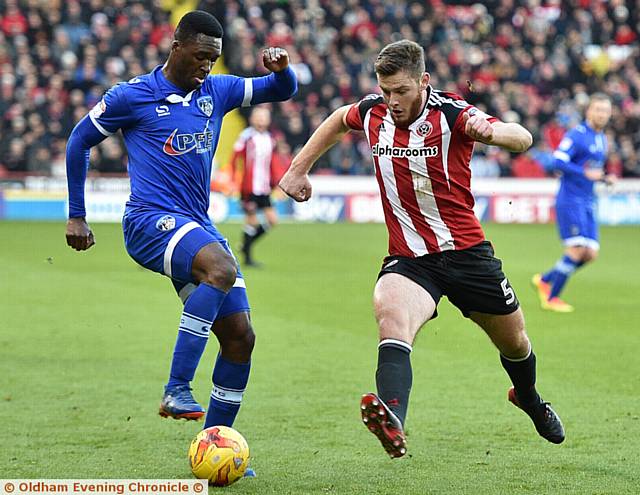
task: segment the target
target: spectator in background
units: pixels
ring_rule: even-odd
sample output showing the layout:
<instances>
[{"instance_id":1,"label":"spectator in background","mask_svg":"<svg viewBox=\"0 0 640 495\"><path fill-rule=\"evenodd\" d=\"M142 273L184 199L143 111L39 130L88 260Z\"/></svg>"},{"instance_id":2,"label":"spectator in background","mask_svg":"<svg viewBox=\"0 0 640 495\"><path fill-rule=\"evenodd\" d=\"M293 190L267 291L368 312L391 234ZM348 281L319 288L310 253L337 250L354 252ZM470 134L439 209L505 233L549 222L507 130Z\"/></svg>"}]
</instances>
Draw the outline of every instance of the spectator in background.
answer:
<instances>
[{"instance_id":1,"label":"spectator in background","mask_svg":"<svg viewBox=\"0 0 640 495\"><path fill-rule=\"evenodd\" d=\"M622 166L612 167L625 177L639 177L640 119L640 42L638 35L640 10L634 1L596 2L572 2L569 10L559 0L537 1L495 0L484 4L462 5L458 2L420 2L416 0L398 0L388 5L381 0L285 2L200 0L200 7L225 20L225 62L231 72L242 76L255 75L259 62L253 54L270 39L286 47L300 82L298 98L286 105L273 106L273 128L282 133L294 151L313 131L319 115L324 117L340 106L354 101L354 95L375 92L377 82L371 77L374 55L386 44L400 38L414 39L426 48L433 81L502 120L521 122L534 133L536 146L527 157L544 169L539 159L553 148L584 110L586 95L599 91L610 95L614 104L610 135L611 159L620 158ZM99 94L118 82L150 70L167 56L173 30L159 0L24 1L6 0L0 3L0 114L1 150L7 151L12 137L26 137L12 129L11 118L38 113L43 117L48 134L69 136L74 115L85 114ZM344 173L344 162L358 156L357 173L372 173L371 157L361 153L362 137L341 148L341 156L326 157L317 167L324 173ZM487 152L483 158L483 171L500 169L500 175L515 175L509 156ZM86 97L67 102L68 93L76 88ZM49 109L55 101L63 101L62 111Z\"/></svg>"}]
</instances>

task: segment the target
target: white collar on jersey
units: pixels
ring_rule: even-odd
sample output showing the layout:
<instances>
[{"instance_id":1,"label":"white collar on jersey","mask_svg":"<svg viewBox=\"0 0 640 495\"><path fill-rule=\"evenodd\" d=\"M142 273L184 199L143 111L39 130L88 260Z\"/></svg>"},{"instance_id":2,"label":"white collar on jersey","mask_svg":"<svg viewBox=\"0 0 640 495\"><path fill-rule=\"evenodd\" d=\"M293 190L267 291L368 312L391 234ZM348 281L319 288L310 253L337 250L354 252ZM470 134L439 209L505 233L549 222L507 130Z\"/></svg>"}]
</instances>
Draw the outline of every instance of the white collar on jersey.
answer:
<instances>
[{"instance_id":1,"label":"white collar on jersey","mask_svg":"<svg viewBox=\"0 0 640 495\"><path fill-rule=\"evenodd\" d=\"M182 103L183 106L189 106L189 103L192 97L195 90L192 90L183 97L176 94L172 94L166 97L166 100L171 103Z\"/></svg>"}]
</instances>

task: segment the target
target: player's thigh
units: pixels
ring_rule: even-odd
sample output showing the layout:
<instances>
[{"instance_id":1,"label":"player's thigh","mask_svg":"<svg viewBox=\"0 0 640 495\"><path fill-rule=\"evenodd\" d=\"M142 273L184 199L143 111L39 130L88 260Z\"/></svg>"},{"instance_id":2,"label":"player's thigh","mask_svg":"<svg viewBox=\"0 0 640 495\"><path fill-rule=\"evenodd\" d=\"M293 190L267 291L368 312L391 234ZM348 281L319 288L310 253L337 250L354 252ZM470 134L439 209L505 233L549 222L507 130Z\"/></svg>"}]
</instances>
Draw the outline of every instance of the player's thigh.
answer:
<instances>
[{"instance_id":1,"label":"player's thigh","mask_svg":"<svg viewBox=\"0 0 640 495\"><path fill-rule=\"evenodd\" d=\"M247 216L256 214L258 210L258 205L255 196L251 194L242 194L241 199L241 205L243 210Z\"/></svg>"},{"instance_id":2,"label":"player's thigh","mask_svg":"<svg viewBox=\"0 0 640 495\"><path fill-rule=\"evenodd\" d=\"M508 315L516 311L519 307L519 302L514 291L502 269L502 261L496 257L491 242L485 241L477 245L463 250L446 252L447 264L446 277L444 281L445 293L449 299L462 313L465 317L469 317L473 312L497 315Z\"/></svg>"},{"instance_id":3,"label":"player's thigh","mask_svg":"<svg viewBox=\"0 0 640 495\"><path fill-rule=\"evenodd\" d=\"M520 307L517 310L509 314L503 315L499 315L475 312L471 312L469 317L484 330L494 344L502 354L509 358L516 358L523 357L528 352L529 346L529 341L525 329L524 315Z\"/></svg>"},{"instance_id":4,"label":"player's thigh","mask_svg":"<svg viewBox=\"0 0 640 495\"><path fill-rule=\"evenodd\" d=\"M141 266L158 273L181 280L192 281L191 270L193 259L199 250L205 245L212 242L223 240L222 236L217 237L208 232L197 222L190 218L176 214L157 211L158 212L127 213L123 219L123 228L126 248L129 255Z\"/></svg>"},{"instance_id":5,"label":"player's thigh","mask_svg":"<svg viewBox=\"0 0 640 495\"><path fill-rule=\"evenodd\" d=\"M557 204L556 211L558 231L565 248L578 247L585 247L598 248L598 227L593 214L593 209L583 204L566 203Z\"/></svg>"},{"instance_id":6,"label":"player's thigh","mask_svg":"<svg viewBox=\"0 0 640 495\"><path fill-rule=\"evenodd\" d=\"M584 236L586 240L585 245L588 250L584 257L588 258L584 261L590 261L596 258L600 248L599 239L599 227L596 215L595 208L591 207L586 209L585 214L585 230Z\"/></svg>"},{"instance_id":7,"label":"player's thigh","mask_svg":"<svg viewBox=\"0 0 640 495\"><path fill-rule=\"evenodd\" d=\"M143 267L171 278L178 293L182 292L181 297L184 301L200 281L211 281L212 276L207 276L207 267L214 267L209 272L219 270L225 273L230 280L228 286L233 286L238 277L242 277L237 268L237 263L225 239L212 225L202 225L188 217L160 212L147 212L139 214L127 214L123 220L123 226L127 251L132 258Z\"/></svg>"},{"instance_id":8,"label":"player's thigh","mask_svg":"<svg viewBox=\"0 0 640 495\"><path fill-rule=\"evenodd\" d=\"M375 317L380 331L380 340L387 339L397 339L405 342L412 343L418 331L434 314L436 307L436 302L431 294L416 282L399 273L386 273L378 279L374 291L373 300Z\"/></svg>"}]
</instances>

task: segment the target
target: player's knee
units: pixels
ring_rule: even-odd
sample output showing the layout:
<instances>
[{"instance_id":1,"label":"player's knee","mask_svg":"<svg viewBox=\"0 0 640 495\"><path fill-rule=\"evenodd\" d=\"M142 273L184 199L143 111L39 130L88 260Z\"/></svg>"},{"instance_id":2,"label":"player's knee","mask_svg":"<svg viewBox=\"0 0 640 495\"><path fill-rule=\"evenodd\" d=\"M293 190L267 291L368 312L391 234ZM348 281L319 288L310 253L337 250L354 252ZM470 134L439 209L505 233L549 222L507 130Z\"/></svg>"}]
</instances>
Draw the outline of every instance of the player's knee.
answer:
<instances>
[{"instance_id":1,"label":"player's knee","mask_svg":"<svg viewBox=\"0 0 640 495\"><path fill-rule=\"evenodd\" d=\"M376 315L379 331L379 335L381 339L390 338L401 340L407 340L409 329L408 321L397 314L387 312L383 312Z\"/></svg>"},{"instance_id":2,"label":"player's knee","mask_svg":"<svg viewBox=\"0 0 640 495\"><path fill-rule=\"evenodd\" d=\"M584 254L582 260L585 263L592 262L596 260L598 256L598 251L591 249L586 249Z\"/></svg>"},{"instance_id":3,"label":"player's knee","mask_svg":"<svg viewBox=\"0 0 640 495\"><path fill-rule=\"evenodd\" d=\"M201 283L205 283L221 289L221 290L228 291L232 288L235 282L237 274L237 266L235 260L229 255L223 257L221 256L216 262L209 265L203 270L198 281Z\"/></svg>"},{"instance_id":4,"label":"player's knee","mask_svg":"<svg viewBox=\"0 0 640 495\"><path fill-rule=\"evenodd\" d=\"M531 345L526 332L522 331L513 334L511 338L505 340L498 346L501 353L509 359L519 359L527 356L531 347Z\"/></svg>"},{"instance_id":5,"label":"player's knee","mask_svg":"<svg viewBox=\"0 0 640 495\"><path fill-rule=\"evenodd\" d=\"M573 246L567 249L566 253L570 258L576 262L583 261L586 254L587 248L580 246Z\"/></svg>"}]
</instances>

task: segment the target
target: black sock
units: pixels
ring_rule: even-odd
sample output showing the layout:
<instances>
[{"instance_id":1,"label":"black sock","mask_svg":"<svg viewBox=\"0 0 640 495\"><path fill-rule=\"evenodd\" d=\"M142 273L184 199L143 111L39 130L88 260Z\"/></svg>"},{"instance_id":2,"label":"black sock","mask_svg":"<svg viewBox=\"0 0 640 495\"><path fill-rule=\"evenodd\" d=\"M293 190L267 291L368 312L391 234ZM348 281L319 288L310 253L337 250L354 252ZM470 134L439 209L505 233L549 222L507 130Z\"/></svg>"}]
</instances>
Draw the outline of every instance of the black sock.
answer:
<instances>
[{"instance_id":1,"label":"black sock","mask_svg":"<svg viewBox=\"0 0 640 495\"><path fill-rule=\"evenodd\" d=\"M540 402L540 398L535 388L536 376L536 357L531 349L529 355L525 358L518 360L510 359L501 354L500 359L503 366L507 372L514 386L518 401L523 405L532 405Z\"/></svg>"},{"instance_id":2,"label":"black sock","mask_svg":"<svg viewBox=\"0 0 640 495\"><path fill-rule=\"evenodd\" d=\"M250 255L250 249L252 244L255 239L257 230L256 227L246 224L243 229L243 239L242 250L246 255Z\"/></svg>"},{"instance_id":3,"label":"black sock","mask_svg":"<svg viewBox=\"0 0 640 495\"><path fill-rule=\"evenodd\" d=\"M411 346L404 342L392 339L385 339L378 345L378 365L376 373L376 383L379 396L400 420L404 424L407 413L408 403L412 382L412 371L410 358Z\"/></svg>"},{"instance_id":4,"label":"black sock","mask_svg":"<svg viewBox=\"0 0 640 495\"><path fill-rule=\"evenodd\" d=\"M253 240L254 242L260 237L267 232L268 228L264 226L266 225L260 224L256 227L255 228L255 232Z\"/></svg>"}]
</instances>

